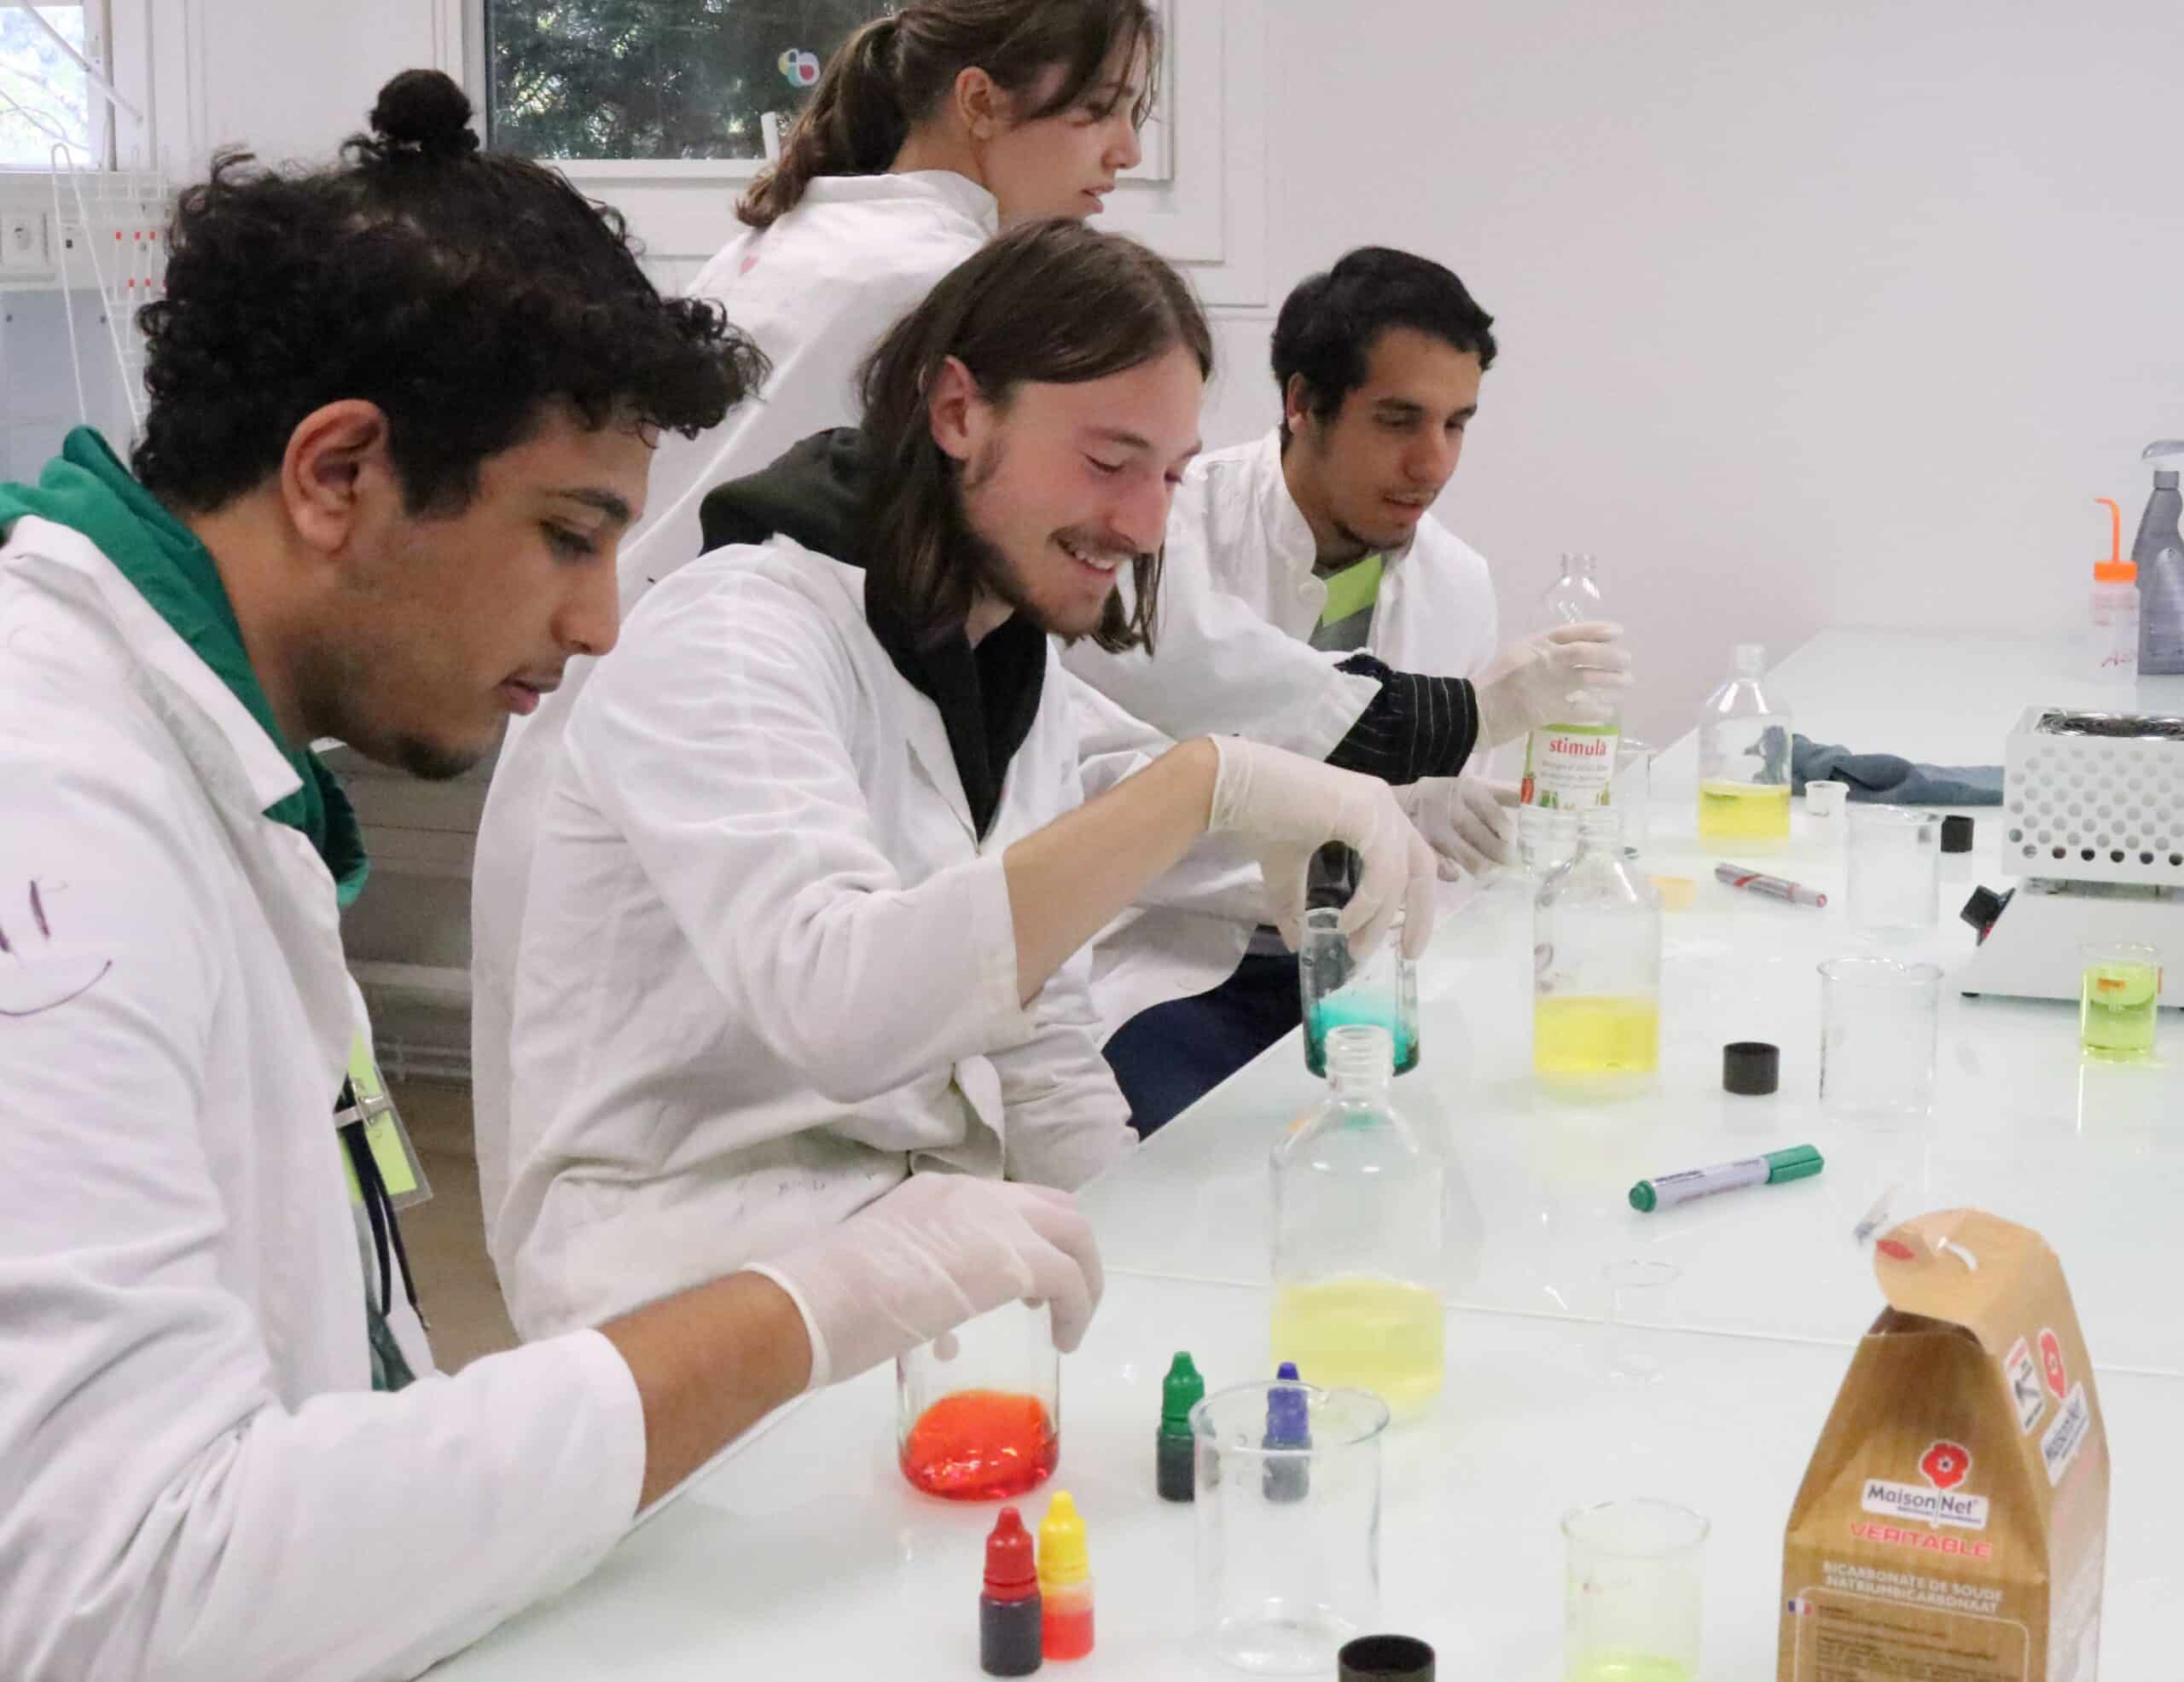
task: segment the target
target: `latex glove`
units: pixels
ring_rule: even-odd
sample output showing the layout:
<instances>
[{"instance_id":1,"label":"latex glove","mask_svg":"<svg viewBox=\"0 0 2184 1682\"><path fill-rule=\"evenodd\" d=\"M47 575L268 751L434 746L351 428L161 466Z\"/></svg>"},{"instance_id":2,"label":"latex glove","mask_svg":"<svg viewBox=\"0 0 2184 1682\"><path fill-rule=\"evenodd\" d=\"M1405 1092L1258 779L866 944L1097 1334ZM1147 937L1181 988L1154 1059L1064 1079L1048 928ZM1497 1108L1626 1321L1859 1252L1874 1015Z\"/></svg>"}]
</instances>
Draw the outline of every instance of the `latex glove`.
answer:
<instances>
[{"instance_id":1,"label":"latex glove","mask_svg":"<svg viewBox=\"0 0 2184 1682\"><path fill-rule=\"evenodd\" d=\"M1045 1301L1051 1308L1054 1341L1065 1353L1077 1347L1101 1295L1104 1278L1091 1228L1068 1193L1049 1188L942 1172L918 1174L849 1218L783 1254L752 1266L788 1293L804 1317L813 1349L810 1389L846 1378L947 1334L960 1324L1014 1300Z\"/></svg>"},{"instance_id":2,"label":"latex glove","mask_svg":"<svg viewBox=\"0 0 2184 1682\"><path fill-rule=\"evenodd\" d=\"M1480 745L1493 746L1519 739L1543 725L1587 722L1572 716L1573 706L1585 706L1582 697L1627 688L1631 682L1629 653L1621 646L1622 627L1601 621L1557 627L1510 646L1498 653L1477 686Z\"/></svg>"},{"instance_id":3,"label":"latex glove","mask_svg":"<svg viewBox=\"0 0 2184 1682\"><path fill-rule=\"evenodd\" d=\"M1240 738L1215 737L1219 760L1207 832L1236 836L1258 858L1264 880L1269 912L1286 945L1294 951L1301 945L1309 865L1313 853L1327 842L1344 842L1362 861L1356 888L1339 920L1353 954L1361 959L1377 948L1399 908L1404 914L1403 951L1414 958L1422 952L1431 935L1437 866L1432 851L1383 781Z\"/></svg>"},{"instance_id":4,"label":"latex glove","mask_svg":"<svg viewBox=\"0 0 2184 1682\"><path fill-rule=\"evenodd\" d=\"M1512 861L1517 855L1515 809L1519 792L1516 786L1467 776L1425 779L1396 790L1397 801L1436 853L1442 879L1454 881L1465 873L1482 878L1496 866Z\"/></svg>"}]
</instances>

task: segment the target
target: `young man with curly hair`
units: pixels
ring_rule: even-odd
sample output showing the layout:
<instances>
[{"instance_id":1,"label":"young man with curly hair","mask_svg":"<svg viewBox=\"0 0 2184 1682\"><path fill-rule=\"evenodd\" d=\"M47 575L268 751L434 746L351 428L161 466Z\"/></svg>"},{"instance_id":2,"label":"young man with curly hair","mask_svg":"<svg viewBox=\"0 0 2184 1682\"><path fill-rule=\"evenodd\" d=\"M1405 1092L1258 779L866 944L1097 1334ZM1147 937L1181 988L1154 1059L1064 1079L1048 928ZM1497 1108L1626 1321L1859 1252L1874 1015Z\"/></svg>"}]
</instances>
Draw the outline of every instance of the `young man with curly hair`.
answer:
<instances>
[{"instance_id":1,"label":"young man with curly hair","mask_svg":"<svg viewBox=\"0 0 2184 1682\"><path fill-rule=\"evenodd\" d=\"M326 736L428 777L457 773L554 686L566 660L616 641L615 547L642 508L655 438L714 426L757 380L757 358L710 304L664 302L640 271L618 222L536 164L479 152L461 90L434 72L398 77L337 166L276 175L229 154L179 200L166 298L148 310L149 416L131 471L90 431L76 432L37 485L0 485L0 1674L18 1682L83 1678L354 1679L411 1675L592 1567L648 1504L824 1369L803 1303L827 1302L835 1378L1019 1296L1051 1299L1062 1337L1082 1329L1100 1283L1089 1232L1061 1193L965 1179L903 1188L821 1233L771 1273L746 1269L442 1378L417 1328L367 1285L333 1112L362 1018L344 965L338 918L366 873L356 820L307 745Z\"/></svg>"}]
</instances>

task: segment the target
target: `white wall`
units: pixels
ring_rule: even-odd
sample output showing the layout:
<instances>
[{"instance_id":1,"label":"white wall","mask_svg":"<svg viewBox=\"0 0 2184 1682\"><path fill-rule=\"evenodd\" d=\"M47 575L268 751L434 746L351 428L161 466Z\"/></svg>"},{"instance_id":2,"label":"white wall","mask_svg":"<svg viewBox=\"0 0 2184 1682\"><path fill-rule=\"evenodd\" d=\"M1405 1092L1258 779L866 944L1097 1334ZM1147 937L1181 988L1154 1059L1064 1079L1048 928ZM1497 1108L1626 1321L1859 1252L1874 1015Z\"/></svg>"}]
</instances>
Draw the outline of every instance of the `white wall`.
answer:
<instances>
[{"instance_id":1,"label":"white wall","mask_svg":"<svg viewBox=\"0 0 2184 1682\"><path fill-rule=\"evenodd\" d=\"M1580 0L1270 1L1268 269L1274 297L1355 243L1403 244L1451 263L1496 316L1503 351L1442 516L1494 560L1507 622L1530 609L1561 548L1597 550L1612 609L1629 625L1644 670L1632 727L1658 740L1682 732L1736 639L1787 648L1825 624L2034 629L2077 620L2106 516L2088 499L2115 495L2134 522L2148 482L2134 464L2144 441L2184 432L2184 14L2175 0L1997 6L1930 0L1691 0L1630 9ZM1209 423L1213 442L1236 441L1271 421L1265 315L1224 325L1232 372Z\"/></svg>"}]
</instances>

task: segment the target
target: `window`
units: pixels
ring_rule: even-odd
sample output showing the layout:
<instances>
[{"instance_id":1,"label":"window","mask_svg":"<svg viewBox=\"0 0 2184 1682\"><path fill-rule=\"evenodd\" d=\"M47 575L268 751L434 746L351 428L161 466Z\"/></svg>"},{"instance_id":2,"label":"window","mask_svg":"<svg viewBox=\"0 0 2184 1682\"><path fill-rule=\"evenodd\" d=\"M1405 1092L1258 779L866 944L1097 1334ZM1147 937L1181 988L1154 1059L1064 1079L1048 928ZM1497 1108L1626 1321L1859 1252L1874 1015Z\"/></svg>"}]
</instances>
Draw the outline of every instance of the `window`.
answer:
<instances>
[{"instance_id":1,"label":"window","mask_svg":"<svg viewBox=\"0 0 2184 1682\"><path fill-rule=\"evenodd\" d=\"M99 67L98 81L104 81L103 0L63 0L27 7L0 0L0 169L97 168L107 161L107 107L89 66Z\"/></svg>"},{"instance_id":2,"label":"window","mask_svg":"<svg viewBox=\"0 0 2184 1682\"><path fill-rule=\"evenodd\" d=\"M858 26L893 9L878 0L484 0L489 143L537 157L585 160L756 160L766 156L765 119L786 125L804 102L825 60Z\"/></svg>"}]
</instances>

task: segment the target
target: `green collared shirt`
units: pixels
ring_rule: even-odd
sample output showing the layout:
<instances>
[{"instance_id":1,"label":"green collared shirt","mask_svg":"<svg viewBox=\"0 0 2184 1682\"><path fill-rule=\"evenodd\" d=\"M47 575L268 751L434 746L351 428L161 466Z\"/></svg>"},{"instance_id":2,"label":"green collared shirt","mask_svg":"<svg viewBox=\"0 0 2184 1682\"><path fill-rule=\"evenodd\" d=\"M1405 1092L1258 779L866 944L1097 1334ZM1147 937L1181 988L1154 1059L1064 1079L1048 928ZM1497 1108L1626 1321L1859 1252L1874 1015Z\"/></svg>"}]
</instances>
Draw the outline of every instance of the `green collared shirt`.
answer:
<instances>
[{"instance_id":1,"label":"green collared shirt","mask_svg":"<svg viewBox=\"0 0 2184 1682\"><path fill-rule=\"evenodd\" d=\"M78 531L105 555L234 694L297 771L302 786L267 809L265 815L305 834L334 878L339 905L350 906L362 891L369 869L359 825L337 779L311 751L284 740L247 655L237 620L212 555L200 541L131 475L96 430L80 426L68 434L61 454L48 464L37 486L0 483L0 542L22 516L38 516Z\"/></svg>"}]
</instances>

